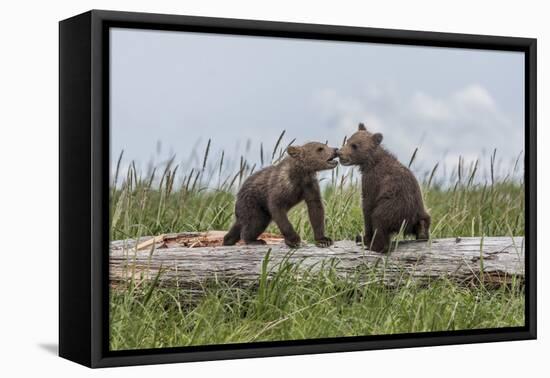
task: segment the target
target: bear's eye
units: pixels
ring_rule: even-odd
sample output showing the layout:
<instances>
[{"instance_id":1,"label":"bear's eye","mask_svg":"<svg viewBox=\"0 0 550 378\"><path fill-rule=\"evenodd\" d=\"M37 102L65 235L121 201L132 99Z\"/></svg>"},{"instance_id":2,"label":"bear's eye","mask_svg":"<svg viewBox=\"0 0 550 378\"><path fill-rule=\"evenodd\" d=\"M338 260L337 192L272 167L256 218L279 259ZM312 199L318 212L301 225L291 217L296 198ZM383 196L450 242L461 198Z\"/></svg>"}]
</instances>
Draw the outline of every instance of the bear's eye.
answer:
<instances>
[{"instance_id":1,"label":"bear's eye","mask_svg":"<svg viewBox=\"0 0 550 378\"><path fill-rule=\"evenodd\" d=\"M317 150L317 152L321 152L325 149L323 147L319 147Z\"/></svg>"},{"instance_id":2,"label":"bear's eye","mask_svg":"<svg viewBox=\"0 0 550 378\"><path fill-rule=\"evenodd\" d=\"M356 150L358 148L357 144L351 144L352 149Z\"/></svg>"}]
</instances>

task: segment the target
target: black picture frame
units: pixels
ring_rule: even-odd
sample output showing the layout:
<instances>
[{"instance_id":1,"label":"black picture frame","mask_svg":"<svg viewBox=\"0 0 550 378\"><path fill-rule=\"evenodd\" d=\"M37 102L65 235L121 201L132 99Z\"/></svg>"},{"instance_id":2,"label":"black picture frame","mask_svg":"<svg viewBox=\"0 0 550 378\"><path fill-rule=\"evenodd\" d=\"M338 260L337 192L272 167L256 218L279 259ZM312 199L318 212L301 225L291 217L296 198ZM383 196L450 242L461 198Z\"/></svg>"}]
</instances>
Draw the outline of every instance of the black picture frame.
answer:
<instances>
[{"instance_id":1,"label":"black picture frame","mask_svg":"<svg viewBox=\"0 0 550 378\"><path fill-rule=\"evenodd\" d=\"M59 22L59 168L60 172L59 213L59 356L90 367L100 367L256 357L457 344L535 339L537 326L536 305L536 39L479 35L459 34L276 22L93 10ZM525 52L525 184L526 206L525 257L526 265L525 294L525 326L521 327L339 338L171 348L122 351L110 351L108 347L109 317L108 310L109 190L109 44L108 29L114 27L312 39L512 51Z\"/></svg>"}]
</instances>

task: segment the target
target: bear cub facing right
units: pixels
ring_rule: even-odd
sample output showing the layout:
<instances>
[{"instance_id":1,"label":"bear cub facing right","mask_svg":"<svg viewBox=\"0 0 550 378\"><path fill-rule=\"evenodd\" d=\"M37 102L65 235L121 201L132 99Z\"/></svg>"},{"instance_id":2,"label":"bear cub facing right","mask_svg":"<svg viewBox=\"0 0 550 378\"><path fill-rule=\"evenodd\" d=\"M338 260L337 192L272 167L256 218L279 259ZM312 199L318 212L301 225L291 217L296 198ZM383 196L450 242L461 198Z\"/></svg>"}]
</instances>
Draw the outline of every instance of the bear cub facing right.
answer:
<instances>
[{"instance_id":1,"label":"bear cub facing right","mask_svg":"<svg viewBox=\"0 0 550 378\"><path fill-rule=\"evenodd\" d=\"M283 235L286 245L292 248L298 248L301 243L300 237L294 229L287 216L288 211L300 202L305 201L315 240L315 244L320 247L329 247L333 241L324 234L324 212L318 180L316 175L318 171L333 169L337 166L337 149L318 142L311 142L301 146L290 146L287 150L288 155L279 164L267 167L255 173L246 179L238 193L235 208L235 222L224 238L223 245L233 245L242 239L247 244L266 244L258 236L266 229L270 222L274 221Z\"/></svg>"},{"instance_id":2,"label":"bear cub facing right","mask_svg":"<svg viewBox=\"0 0 550 378\"><path fill-rule=\"evenodd\" d=\"M399 162L393 155L380 145L383 138L381 133L369 133L361 122L357 131L348 139L346 144L338 152L340 164L345 165L358 165L362 175L362 203L364 219L364 244L373 251L382 252L389 248L392 233L398 232L403 228L405 235L410 234L415 235L417 240L428 239L431 219L424 206L419 184L410 170Z\"/></svg>"}]
</instances>

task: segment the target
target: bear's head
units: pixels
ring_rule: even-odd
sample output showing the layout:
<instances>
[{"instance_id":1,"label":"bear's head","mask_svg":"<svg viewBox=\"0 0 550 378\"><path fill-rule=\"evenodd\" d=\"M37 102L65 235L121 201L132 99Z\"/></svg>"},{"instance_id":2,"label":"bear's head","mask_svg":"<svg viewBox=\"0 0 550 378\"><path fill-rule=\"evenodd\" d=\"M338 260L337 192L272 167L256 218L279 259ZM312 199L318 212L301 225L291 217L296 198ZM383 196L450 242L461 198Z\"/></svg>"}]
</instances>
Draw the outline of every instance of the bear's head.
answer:
<instances>
[{"instance_id":1,"label":"bear's head","mask_svg":"<svg viewBox=\"0 0 550 378\"><path fill-rule=\"evenodd\" d=\"M358 131L353 134L347 141L345 145L338 151L339 160L341 164L346 166L351 165L361 165L369 162L373 154L378 148L383 138L382 133L377 133L373 134L366 130L364 124L360 123L358 127Z\"/></svg>"},{"instance_id":2,"label":"bear's head","mask_svg":"<svg viewBox=\"0 0 550 378\"><path fill-rule=\"evenodd\" d=\"M338 163L335 159L337 156L338 149L330 147L325 144L317 142L311 142L300 146L288 146L287 151L288 155L305 170L310 172L331 169L335 168Z\"/></svg>"}]
</instances>

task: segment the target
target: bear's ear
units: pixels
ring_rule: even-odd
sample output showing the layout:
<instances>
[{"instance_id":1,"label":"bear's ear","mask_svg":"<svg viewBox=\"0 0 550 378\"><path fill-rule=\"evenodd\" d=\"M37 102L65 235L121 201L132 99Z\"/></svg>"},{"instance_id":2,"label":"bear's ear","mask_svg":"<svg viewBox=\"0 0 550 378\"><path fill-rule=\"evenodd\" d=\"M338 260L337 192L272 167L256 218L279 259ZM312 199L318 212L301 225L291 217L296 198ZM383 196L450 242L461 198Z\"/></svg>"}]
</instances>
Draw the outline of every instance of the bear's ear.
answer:
<instances>
[{"instance_id":1,"label":"bear's ear","mask_svg":"<svg viewBox=\"0 0 550 378\"><path fill-rule=\"evenodd\" d=\"M380 133L375 133L372 138L376 146L377 146L381 143L383 139L383 135Z\"/></svg>"},{"instance_id":2,"label":"bear's ear","mask_svg":"<svg viewBox=\"0 0 550 378\"><path fill-rule=\"evenodd\" d=\"M301 147L295 146L290 146L287 148L287 152L291 157L296 158L300 157L301 155L302 150Z\"/></svg>"},{"instance_id":3,"label":"bear's ear","mask_svg":"<svg viewBox=\"0 0 550 378\"><path fill-rule=\"evenodd\" d=\"M363 123L359 123L358 128L359 131L366 131L366 128L364 124Z\"/></svg>"}]
</instances>

